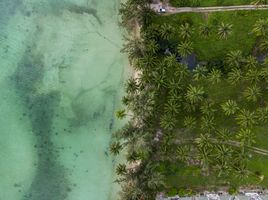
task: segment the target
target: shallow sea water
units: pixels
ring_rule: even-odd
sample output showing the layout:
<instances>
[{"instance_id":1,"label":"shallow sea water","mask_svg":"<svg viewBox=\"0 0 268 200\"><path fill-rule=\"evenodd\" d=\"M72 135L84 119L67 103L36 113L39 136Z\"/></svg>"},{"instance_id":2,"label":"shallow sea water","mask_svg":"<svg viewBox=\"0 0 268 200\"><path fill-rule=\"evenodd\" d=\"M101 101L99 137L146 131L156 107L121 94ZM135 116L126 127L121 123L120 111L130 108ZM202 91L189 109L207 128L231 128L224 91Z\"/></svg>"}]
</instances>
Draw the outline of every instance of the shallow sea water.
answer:
<instances>
[{"instance_id":1,"label":"shallow sea water","mask_svg":"<svg viewBox=\"0 0 268 200\"><path fill-rule=\"evenodd\" d=\"M115 199L115 193L119 188L113 183L114 179L113 168L115 163L114 158L108 155L108 148L112 132L116 130L120 125L114 117L115 110L120 106L120 102L123 92L123 82L128 73L126 57L119 52L122 41L121 31L118 25L118 11L120 0L0 0L0 125L0 200L94 200L98 199L105 200Z\"/></svg>"}]
</instances>

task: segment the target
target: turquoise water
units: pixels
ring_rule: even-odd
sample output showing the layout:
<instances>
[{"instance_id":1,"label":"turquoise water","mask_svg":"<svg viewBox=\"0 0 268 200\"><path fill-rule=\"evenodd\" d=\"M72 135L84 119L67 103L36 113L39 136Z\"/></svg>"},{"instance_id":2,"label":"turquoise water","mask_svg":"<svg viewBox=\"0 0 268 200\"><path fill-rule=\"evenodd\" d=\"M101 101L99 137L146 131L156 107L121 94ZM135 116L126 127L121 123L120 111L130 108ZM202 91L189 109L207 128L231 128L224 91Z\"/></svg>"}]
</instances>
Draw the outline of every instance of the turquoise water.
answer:
<instances>
[{"instance_id":1,"label":"turquoise water","mask_svg":"<svg viewBox=\"0 0 268 200\"><path fill-rule=\"evenodd\" d=\"M114 195L118 188L113 182L114 178L113 169L115 162L113 158L107 154L111 135L120 125L114 118L114 111L119 107L123 89L123 81L128 73L126 69L127 59L119 52L122 41L121 33L118 24L118 17L117 13L120 0L0 0L0 61L1 65L0 72L0 128L0 200L76 200L115 199Z\"/></svg>"}]
</instances>

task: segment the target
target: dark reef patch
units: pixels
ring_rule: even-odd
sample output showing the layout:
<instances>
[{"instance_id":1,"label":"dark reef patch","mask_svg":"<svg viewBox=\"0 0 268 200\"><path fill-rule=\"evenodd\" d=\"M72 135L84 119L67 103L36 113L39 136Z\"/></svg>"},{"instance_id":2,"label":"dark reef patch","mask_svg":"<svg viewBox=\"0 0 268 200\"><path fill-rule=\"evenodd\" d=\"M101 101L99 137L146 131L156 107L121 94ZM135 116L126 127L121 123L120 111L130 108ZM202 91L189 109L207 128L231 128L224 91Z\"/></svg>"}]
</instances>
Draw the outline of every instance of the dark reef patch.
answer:
<instances>
[{"instance_id":1,"label":"dark reef patch","mask_svg":"<svg viewBox=\"0 0 268 200\"><path fill-rule=\"evenodd\" d=\"M44 94L38 91L37 85L41 83L44 73L44 66L42 60L42 56L25 54L20 63L18 64L17 69L11 78L17 93L19 95L25 106L25 112L27 112L32 126L32 130L36 137L35 149L37 150L38 157L36 174L29 191L24 196L24 200L61 200L66 199L71 186L66 178L66 170L58 161L59 154L52 141L51 137L53 130L52 124L55 113L55 110L58 106L60 101L60 93L56 91Z\"/></svg>"},{"instance_id":2,"label":"dark reef patch","mask_svg":"<svg viewBox=\"0 0 268 200\"><path fill-rule=\"evenodd\" d=\"M100 25L102 25L103 24L100 18L97 14L97 10L93 8L87 8L80 6L76 5L72 4L74 5L70 5L68 8L69 11L75 13L79 14L83 14L85 13L89 15L91 15L97 20Z\"/></svg>"}]
</instances>

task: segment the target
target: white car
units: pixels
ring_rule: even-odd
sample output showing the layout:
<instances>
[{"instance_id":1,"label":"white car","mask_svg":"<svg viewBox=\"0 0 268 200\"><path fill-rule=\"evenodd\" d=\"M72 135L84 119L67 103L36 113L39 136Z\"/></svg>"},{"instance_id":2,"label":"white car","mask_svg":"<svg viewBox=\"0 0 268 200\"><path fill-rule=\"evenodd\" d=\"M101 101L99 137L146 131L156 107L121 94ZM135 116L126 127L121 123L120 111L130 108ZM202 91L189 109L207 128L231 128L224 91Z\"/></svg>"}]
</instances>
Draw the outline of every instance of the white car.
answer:
<instances>
[{"instance_id":1,"label":"white car","mask_svg":"<svg viewBox=\"0 0 268 200\"><path fill-rule=\"evenodd\" d=\"M164 8L160 8L159 11L159 13L165 13L166 11L166 9Z\"/></svg>"}]
</instances>

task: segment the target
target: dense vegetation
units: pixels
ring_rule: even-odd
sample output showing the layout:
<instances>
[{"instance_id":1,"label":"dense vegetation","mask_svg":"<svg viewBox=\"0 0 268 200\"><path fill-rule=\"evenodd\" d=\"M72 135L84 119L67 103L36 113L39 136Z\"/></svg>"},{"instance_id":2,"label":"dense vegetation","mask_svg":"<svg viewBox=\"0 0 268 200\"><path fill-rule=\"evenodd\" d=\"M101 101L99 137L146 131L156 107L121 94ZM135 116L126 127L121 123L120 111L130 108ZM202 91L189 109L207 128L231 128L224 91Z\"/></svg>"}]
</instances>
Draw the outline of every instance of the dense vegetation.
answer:
<instances>
[{"instance_id":1,"label":"dense vegetation","mask_svg":"<svg viewBox=\"0 0 268 200\"><path fill-rule=\"evenodd\" d=\"M122 184L121 200L152 200L158 192L165 192L170 195L178 194L182 195L189 194L207 189L216 189L222 186L228 187L232 193L241 185L255 185L268 186L268 172L267 168L268 162L268 139L267 135L268 121L268 59L263 59L268 51L268 23L266 11L236 12L235 15L245 17L245 21L241 18L239 23L244 23L246 28L241 30L249 35L250 45L240 46L237 50L231 43L238 42L239 38L231 38L237 30L229 13L217 14L219 20L224 17L224 21L215 24L205 23L204 19L201 24L192 19L197 18L195 14L174 15L167 17L159 17L148 8L148 0L129 0L121 6L122 24L131 32L138 23L141 27L140 35L132 35L128 38L123 50L128 54L130 62L139 76L130 78L126 84L126 94L122 100L125 107L115 113L119 119L127 117L128 123L114 135L114 141L110 147L111 153L118 154L122 151L126 156L126 163L120 163L115 170L120 177L116 180ZM201 46L198 38L217 38L214 42L215 47L220 43L221 48L216 49L217 56L209 57L216 52L213 48L207 50L202 54L202 48L207 49L205 41ZM193 54L197 55L197 60L206 61L200 63L191 71L187 65L187 58ZM251 15L254 19L248 23Z\"/></svg>"}]
</instances>

